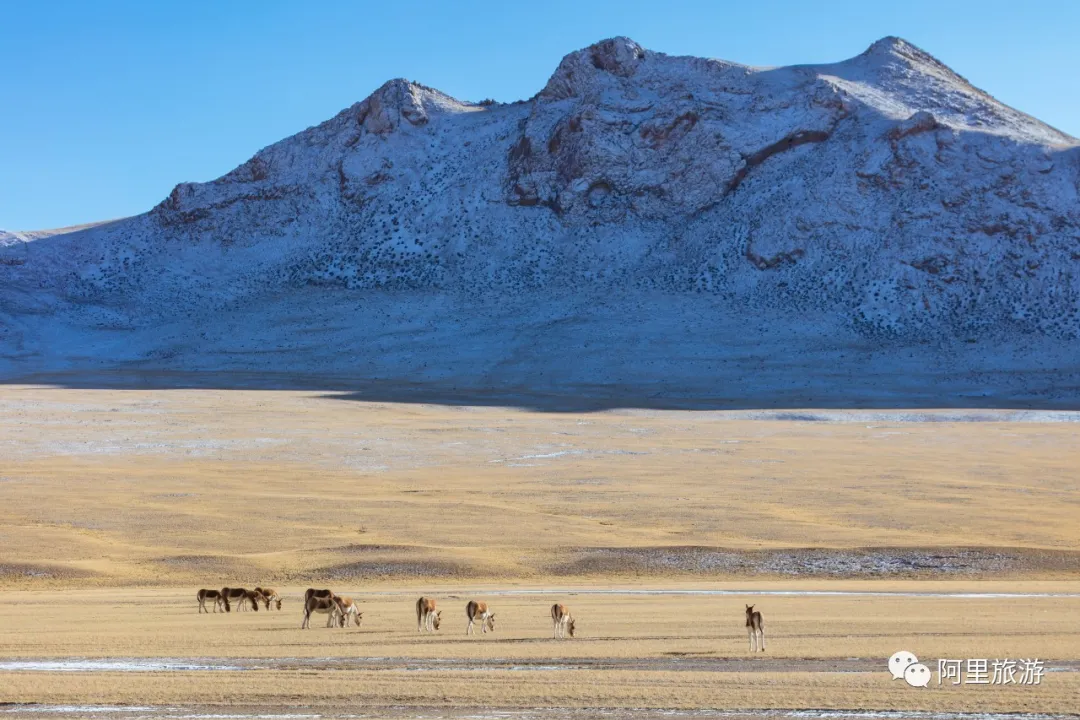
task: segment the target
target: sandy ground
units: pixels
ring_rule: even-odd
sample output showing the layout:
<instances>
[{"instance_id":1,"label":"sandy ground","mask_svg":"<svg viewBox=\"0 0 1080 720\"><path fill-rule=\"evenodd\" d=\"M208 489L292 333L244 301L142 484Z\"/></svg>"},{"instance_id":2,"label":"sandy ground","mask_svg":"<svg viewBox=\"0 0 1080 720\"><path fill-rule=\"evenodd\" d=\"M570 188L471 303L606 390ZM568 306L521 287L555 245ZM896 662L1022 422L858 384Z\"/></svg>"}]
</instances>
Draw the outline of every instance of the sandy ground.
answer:
<instances>
[{"instance_id":1,"label":"sandy ground","mask_svg":"<svg viewBox=\"0 0 1080 720\"><path fill-rule=\"evenodd\" d=\"M0 404L0 713L18 717L354 716L359 717L783 717L813 709L840 709L853 714L818 717L938 718L942 720L1076 713L1080 684L1080 446L1077 422L1013 422L986 412L978 423L949 414L831 413L822 415L639 411L548 413L505 408L370 403L328 393L194 390L85 390L3 385ZM936 686L916 690L889 678L884 660L898 649L911 650L935 670L938 658L1040 658L1052 669L1038 686ZM299 593L311 583L356 596L366 614L363 628L300 630ZM197 587L277 586L286 593L285 611L196 615ZM742 629L742 603L754 601L767 617L769 652L751 658ZM463 605L471 597L489 600L498 614L495 634L466 639ZM437 595L447 620L437 637L417 635L412 603L421 592ZM547 608L556 600L569 603L581 625L578 639L552 642ZM873 715L882 710L960 715Z\"/></svg>"}]
</instances>

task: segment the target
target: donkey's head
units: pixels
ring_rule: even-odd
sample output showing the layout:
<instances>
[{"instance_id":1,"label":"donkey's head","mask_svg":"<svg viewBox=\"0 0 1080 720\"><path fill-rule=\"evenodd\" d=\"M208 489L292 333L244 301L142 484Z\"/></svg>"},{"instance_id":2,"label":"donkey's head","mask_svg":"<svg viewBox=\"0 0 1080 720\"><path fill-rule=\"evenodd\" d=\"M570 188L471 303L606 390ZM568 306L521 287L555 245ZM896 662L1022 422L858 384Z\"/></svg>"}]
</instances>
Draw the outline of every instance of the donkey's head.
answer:
<instances>
[{"instance_id":1,"label":"donkey's head","mask_svg":"<svg viewBox=\"0 0 1080 720\"><path fill-rule=\"evenodd\" d=\"M571 617L568 624L567 629L569 634L572 639L575 633L575 620Z\"/></svg>"},{"instance_id":2,"label":"donkey's head","mask_svg":"<svg viewBox=\"0 0 1080 720\"><path fill-rule=\"evenodd\" d=\"M440 628L441 620L441 610L435 612L435 616L433 622L433 627L436 631Z\"/></svg>"},{"instance_id":3,"label":"donkey's head","mask_svg":"<svg viewBox=\"0 0 1080 720\"><path fill-rule=\"evenodd\" d=\"M221 596L223 602L224 608L226 612L231 612L231 606L228 597L224 596Z\"/></svg>"},{"instance_id":4,"label":"donkey's head","mask_svg":"<svg viewBox=\"0 0 1080 720\"><path fill-rule=\"evenodd\" d=\"M495 622L495 614L494 613L487 615L486 622L489 630L494 632Z\"/></svg>"},{"instance_id":5,"label":"donkey's head","mask_svg":"<svg viewBox=\"0 0 1080 720\"><path fill-rule=\"evenodd\" d=\"M282 599L283 598L280 597L276 598L276 609L280 611L282 607Z\"/></svg>"}]
</instances>

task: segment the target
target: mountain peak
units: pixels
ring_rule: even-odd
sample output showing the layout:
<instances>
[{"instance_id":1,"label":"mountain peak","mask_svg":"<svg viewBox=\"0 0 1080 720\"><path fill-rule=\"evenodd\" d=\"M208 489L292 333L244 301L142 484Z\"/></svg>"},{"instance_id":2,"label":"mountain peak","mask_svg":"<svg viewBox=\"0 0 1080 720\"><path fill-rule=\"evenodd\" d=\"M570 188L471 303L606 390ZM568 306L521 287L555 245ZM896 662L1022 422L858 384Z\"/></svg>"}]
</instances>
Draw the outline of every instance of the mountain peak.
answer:
<instances>
[{"instance_id":1,"label":"mountain peak","mask_svg":"<svg viewBox=\"0 0 1080 720\"><path fill-rule=\"evenodd\" d=\"M961 76L931 54L922 49L913 43L897 36L886 36L872 43L859 57L878 58L888 61L901 61L910 66L922 66L946 72L955 77L967 83Z\"/></svg>"},{"instance_id":2,"label":"mountain peak","mask_svg":"<svg viewBox=\"0 0 1080 720\"><path fill-rule=\"evenodd\" d=\"M579 95L594 77L604 73L621 78L628 78L633 76L646 56L646 51L637 43L628 37L618 36L597 42L583 49L570 53L564 57L540 94L543 99L556 100Z\"/></svg>"},{"instance_id":3,"label":"mountain peak","mask_svg":"<svg viewBox=\"0 0 1080 720\"><path fill-rule=\"evenodd\" d=\"M873 54L901 52L908 48L915 48L913 44L900 37L889 35L881 38L870 45L864 54Z\"/></svg>"}]
</instances>

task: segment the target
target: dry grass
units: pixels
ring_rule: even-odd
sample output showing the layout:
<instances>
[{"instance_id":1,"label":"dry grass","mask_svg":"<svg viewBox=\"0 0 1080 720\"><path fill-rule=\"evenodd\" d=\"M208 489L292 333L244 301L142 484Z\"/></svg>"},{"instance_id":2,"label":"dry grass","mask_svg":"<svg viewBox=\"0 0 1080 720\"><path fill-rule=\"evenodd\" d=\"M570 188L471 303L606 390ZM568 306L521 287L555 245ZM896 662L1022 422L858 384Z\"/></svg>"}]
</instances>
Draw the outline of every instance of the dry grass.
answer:
<instances>
[{"instance_id":1,"label":"dry grass","mask_svg":"<svg viewBox=\"0 0 1080 720\"><path fill-rule=\"evenodd\" d=\"M581 706L683 708L867 708L1072 711L1080 683L1080 598L1017 598L1013 599L747 596L511 596L449 588L439 595L445 621L437 636L416 634L413 601L417 593L379 594L341 587L359 600L366 617L362 629L300 629L299 588L287 588L285 610L197 616L192 593L166 590L11 592L0 599L0 657L216 658L256 666L246 672L80 673L4 673L0 702L290 705L569 707ZM889 678L884 662L896 649L909 649L934 668L937 658L1042 658L1051 667L1062 663L1073 671L1048 674L1040 687L935 687L919 692ZM743 601L755 602L765 612L769 646L765 655L750 656L740 622ZM472 596L487 598L498 619L494 635L466 638L464 604ZM547 608L556 599L568 602L580 624L578 639L551 641ZM975 583L969 590L1080 591L1080 583ZM873 583L860 586L893 591L911 590L911 583ZM843 583L788 583L786 588L839 588ZM957 590L956 584L916 583L920 591Z\"/></svg>"},{"instance_id":2,"label":"dry grass","mask_svg":"<svg viewBox=\"0 0 1080 720\"><path fill-rule=\"evenodd\" d=\"M1 672L0 702L45 702L358 707L870 708L1074 712L1080 677L1080 600L1071 597L1000 599L759 596L501 595L511 588L665 588L945 590L1080 592L1079 424L756 421L737 414L629 411L576 415L513 410L364 403L300 392L122 391L4 387L0 409L0 657L238 658L263 668L241 672L83 673ZM885 674L884 659L901 647L925 658L1036 657L1065 664L1039 687L910 689ZM360 599L366 618L362 630L301 629L297 594L308 584L328 585ZM197 616L194 591L229 584L283 586L286 611ZM770 646L765 658L748 656L740 619L744 599L765 611ZM422 591L440 596L447 623L437 638L416 635L412 603ZM465 639L464 602L473 596L490 600L499 618L495 636ZM563 644L549 641L548 605L556 599L570 603L583 637ZM570 669L513 670L516 665L572 665Z\"/></svg>"},{"instance_id":3,"label":"dry grass","mask_svg":"<svg viewBox=\"0 0 1080 720\"><path fill-rule=\"evenodd\" d=\"M44 586L74 581L105 584L306 582L313 578L540 578L571 573L601 577L693 574L708 577L768 574L771 561L752 555L744 567L679 550L664 563L645 553L699 546L752 552L794 548L990 548L1005 555L973 562L970 572L1001 576L1076 577L1080 506L1078 423L846 423L751 421L717 413L633 412L566 415L512 410L362 403L309 393L188 390L106 391L5 387L0 406L0 535L0 583ZM636 553L598 553L591 548L630 548Z\"/></svg>"}]
</instances>

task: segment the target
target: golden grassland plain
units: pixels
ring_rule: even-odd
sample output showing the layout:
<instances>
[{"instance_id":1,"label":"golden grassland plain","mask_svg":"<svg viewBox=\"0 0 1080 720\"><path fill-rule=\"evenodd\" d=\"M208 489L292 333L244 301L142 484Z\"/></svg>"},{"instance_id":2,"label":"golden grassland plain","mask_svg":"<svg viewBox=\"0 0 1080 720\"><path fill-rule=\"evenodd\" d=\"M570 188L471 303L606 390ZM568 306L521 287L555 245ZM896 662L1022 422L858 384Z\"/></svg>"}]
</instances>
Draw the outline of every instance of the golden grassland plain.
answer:
<instances>
[{"instance_id":1,"label":"golden grassland plain","mask_svg":"<svg viewBox=\"0 0 1080 720\"><path fill-rule=\"evenodd\" d=\"M755 418L749 413L643 411L552 413L506 408L358 402L333 393L229 390L89 390L3 385L0 404L0 658L241 658L251 666L244 671L83 672L0 669L0 702L365 707L855 708L859 709L1075 712L1080 680L1080 597L920 597L761 595L765 590L1080 593L1076 559L1080 546L1080 423L908 422L897 416L822 422ZM1037 687L945 686L916 691L884 672L885 658L902 648L924 658L1038 658L1061 665ZM362 629L327 630L324 615L302 632L298 595L311 583L354 594L366 616ZM283 611L196 615L196 588L277 586L287 594ZM494 635L466 639L464 605L471 597L490 600L499 620ZM416 634L413 602L421 592L439 596L446 624L436 638ZM769 651L751 658L741 622L744 600L765 611ZM567 601L581 625L578 640L552 642L548 606ZM734 595L594 595L572 590L733 589ZM822 552L817 566L778 563L771 554ZM956 548L981 550L984 564L967 566ZM868 549L883 553L884 561L846 562ZM912 564L891 562L909 550L924 553ZM945 558L943 566L921 567L924 558Z\"/></svg>"},{"instance_id":2,"label":"golden grassland plain","mask_svg":"<svg viewBox=\"0 0 1080 720\"><path fill-rule=\"evenodd\" d=\"M177 390L127 391L4 386L0 392L0 577L4 585L91 584L290 583L313 579L399 577L541 580L566 575L634 576L643 570L624 556L596 557L588 549L723 548L741 552L793 548L1018 548L1031 553L1075 554L1080 548L1080 423L910 422L807 422L745 419L737 413L630 411L583 414L542 413L497 407L456 407L358 402L313 392ZM1054 577L1054 567L1034 563L1026 572L1033 577ZM721 579L739 568L705 567L708 579ZM675 559L666 566L671 574L692 570ZM1057 577L1076 577L1067 561Z\"/></svg>"},{"instance_id":3,"label":"golden grassland plain","mask_svg":"<svg viewBox=\"0 0 1080 720\"><path fill-rule=\"evenodd\" d=\"M340 587L358 599L365 614L361 628L329 629L318 615L309 630L300 630L300 587L284 588L284 610L197 615L193 592L154 589L9 592L0 596L0 658L197 658L204 662L251 667L246 671L108 672L10 672L0 674L0 702L289 706L438 706L670 708L873 708L966 711L1073 712L1080 687L1080 597L995 598L735 595L711 596L657 596L565 594L507 595L481 587L435 592L443 611L443 626L435 636L417 634L413 603L420 590ZM909 649L936 670L936 658L1041 658L1048 669L1064 664L1071 672L1049 672L1038 686L937 686L915 690L885 672L887 657L899 649ZM891 591L955 591L960 585L934 582L816 583L763 583L759 589L868 588ZM766 654L749 654L740 618L744 600L765 610L768 646ZM495 632L466 638L464 605L471 596L487 599L497 618ZM569 604L580 625L577 639L552 641L548 608L555 599ZM981 591L1078 592L1080 583L1060 582L972 583Z\"/></svg>"}]
</instances>

